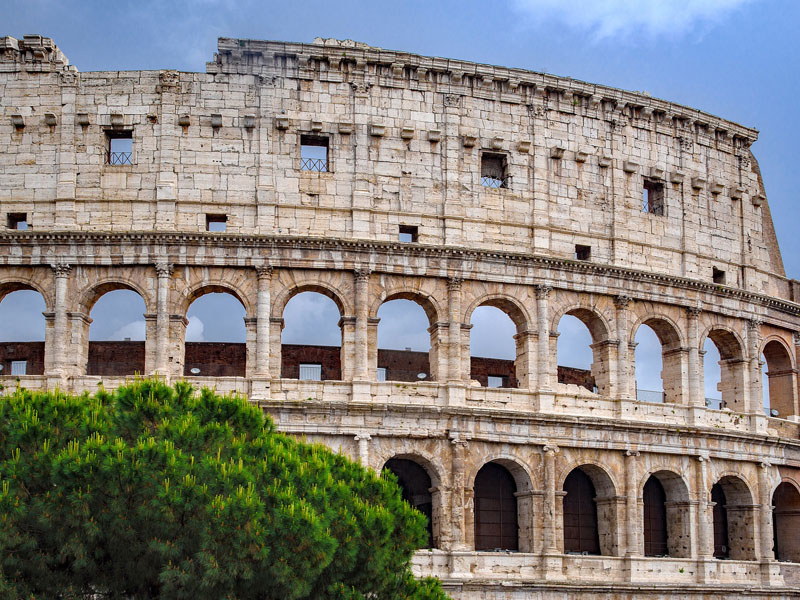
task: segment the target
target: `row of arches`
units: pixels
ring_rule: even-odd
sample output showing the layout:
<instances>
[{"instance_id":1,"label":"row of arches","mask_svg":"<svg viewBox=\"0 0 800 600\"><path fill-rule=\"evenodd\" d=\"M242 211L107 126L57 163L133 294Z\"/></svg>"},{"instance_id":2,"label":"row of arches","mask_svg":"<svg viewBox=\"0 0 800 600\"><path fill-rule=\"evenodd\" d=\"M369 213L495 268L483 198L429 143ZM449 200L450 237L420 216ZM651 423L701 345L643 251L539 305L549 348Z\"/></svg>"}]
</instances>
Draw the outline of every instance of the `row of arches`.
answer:
<instances>
[{"instance_id":1,"label":"row of arches","mask_svg":"<svg viewBox=\"0 0 800 600\"><path fill-rule=\"evenodd\" d=\"M560 528L560 552L570 554L619 556L622 546L617 490L610 476L598 465L586 464L571 469L561 485ZM513 474L514 468L503 461L492 461L483 465L475 476L472 493L474 530L473 545L476 551L515 551L532 548L530 541L520 539L524 530L519 521L531 518L520 514L520 497L527 486ZM648 475L639 495L641 522L641 545L643 556L685 558L691 557L691 521L689 493L681 477L673 471L661 470ZM714 549L708 548L709 554L718 559L757 560L755 535L756 503L746 483L734 474L720 477L708 492ZM434 517L438 511L432 492L438 489L428 470L412 456L390 458L382 468L396 476L404 498L427 517L429 534L428 547L438 547L439 536ZM778 561L800 562L800 540L795 533L800 530L800 487L783 480L772 494L773 513L772 551Z\"/></svg>"},{"instance_id":2,"label":"row of arches","mask_svg":"<svg viewBox=\"0 0 800 600\"><path fill-rule=\"evenodd\" d=\"M687 386L690 351L687 336L672 316L651 314L634 319L618 351L608 316L598 308L568 305L553 311L547 342L539 348L558 357L557 365L584 373L550 370L554 383L574 383L600 395L627 393L644 402L689 403ZM403 290L379 294L368 309L371 351L369 378L396 380L444 380L449 374L439 372L447 359L441 349L455 339L443 329L444 301L424 292ZM540 335L541 329L521 302L495 294L485 294L467 305L462 333L459 337L466 363L460 367L461 378L488 387L531 387L534 377L527 337ZM80 303L86 307L89 349L86 362L88 374L130 374L145 371L146 340L154 328L146 299L128 283L107 281L86 293ZM348 340L345 331L352 308L332 287L318 284L299 284L278 294L270 309L271 319L278 324L282 344L323 346L333 350L324 355L340 366L329 369L329 378L342 378ZM751 353L742 337L726 325L707 325L697 334L701 391L709 407L744 411L743 398ZM248 344L254 333L252 303L232 286L210 284L196 288L189 294L180 343L204 343ZM762 339L757 350L765 409L777 417L796 414L797 384L794 351L778 334ZM222 371L200 360L212 351L207 348L176 357L187 375L247 375L247 360L254 358L252 349L222 347L212 360L236 362ZM422 353L411 369L388 368L375 353L382 349ZM136 342L107 369L100 357L110 349L91 344L103 340ZM19 294L35 295L35 291L18 291L6 295L0 304L0 315L18 313L15 305L35 303L13 299ZM300 376L280 362L274 370L284 377ZM622 386L623 371L628 372L630 390L612 388ZM5 292L26 285L5 286ZM626 362L621 369L614 365L615 360ZM44 338L40 317L39 341ZM492 359L476 363L474 358Z\"/></svg>"}]
</instances>

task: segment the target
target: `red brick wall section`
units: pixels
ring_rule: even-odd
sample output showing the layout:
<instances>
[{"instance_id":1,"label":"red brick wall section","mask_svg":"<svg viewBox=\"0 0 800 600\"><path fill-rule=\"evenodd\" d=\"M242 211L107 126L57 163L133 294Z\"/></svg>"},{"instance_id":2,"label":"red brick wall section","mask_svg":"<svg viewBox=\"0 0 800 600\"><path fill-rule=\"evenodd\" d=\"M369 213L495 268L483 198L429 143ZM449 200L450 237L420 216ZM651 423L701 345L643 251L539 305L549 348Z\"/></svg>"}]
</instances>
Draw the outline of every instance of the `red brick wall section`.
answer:
<instances>
[{"instance_id":1,"label":"red brick wall section","mask_svg":"<svg viewBox=\"0 0 800 600\"><path fill-rule=\"evenodd\" d=\"M19 361L23 360L27 361L26 370L26 375L42 375L44 372L44 342L0 342L0 363L3 367L0 375L11 375L11 361Z\"/></svg>"},{"instance_id":2,"label":"red brick wall section","mask_svg":"<svg viewBox=\"0 0 800 600\"><path fill-rule=\"evenodd\" d=\"M186 342L185 348L184 376L213 377L235 376L244 377L246 366L246 345L242 343L204 342ZM199 369L199 373L192 373L192 369Z\"/></svg>"},{"instance_id":3,"label":"red brick wall section","mask_svg":"<svg viewBox=\"0 0 800 600\"><path fill-rule=\"evenodd\" d=\"M89 341L89 347L87 369L87 375L126 376L124 375L145 374L145 341Z\"/></svg>"},{"instance_id":4,"label":"red brick wall section","mask_svg":"<svg viewBox=\"0 0 800 600\"><path fill-rule=\"evenodd\" d=\"M341 380L340 346L314 346L283 344L281 348L282 360L282 367L281 378L299 379L299 367L300 363L317 364L322 364L322 380Z\"/></svg>"}]
</instances>

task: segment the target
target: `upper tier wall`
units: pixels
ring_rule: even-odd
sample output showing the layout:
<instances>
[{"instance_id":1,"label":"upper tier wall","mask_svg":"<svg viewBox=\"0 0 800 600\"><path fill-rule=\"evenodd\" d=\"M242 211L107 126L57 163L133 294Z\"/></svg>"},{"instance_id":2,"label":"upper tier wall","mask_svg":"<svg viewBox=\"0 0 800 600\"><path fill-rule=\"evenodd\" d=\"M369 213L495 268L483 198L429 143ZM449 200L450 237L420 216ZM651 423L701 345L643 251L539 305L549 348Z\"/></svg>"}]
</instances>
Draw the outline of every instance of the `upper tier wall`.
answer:
<instances>
[{"instance_id":1,"label":"upper tier wall","mask_svg":"<svg viewBox=\"0 0 800 600\"><path fill-rule=\"evenodd\" d=\"M418 227L418 243L572 258L578 245L590 247L590 261L711 282L713 269L725 272L724 284L791 299L757 167L749 149L757 132L710 115L644 95L531 72L380 50L353 43L322 41L313 45L222 39L207 74L145 71L77 73L49 39L28 35L23 41L0 38L0 215L23 214L34 230L129 231L205 231L207 215L226 215L228 233L397 240L400 225ZM303 171L299 152L302 133L328 139L328 172ZM132 131L132 165L106 165L109 134ZM498 153L506 164L506 186L496 189L480 185L484 152ZM641 209L645 182L664 187L663 215Z\"/></svg>"}]
</instances>

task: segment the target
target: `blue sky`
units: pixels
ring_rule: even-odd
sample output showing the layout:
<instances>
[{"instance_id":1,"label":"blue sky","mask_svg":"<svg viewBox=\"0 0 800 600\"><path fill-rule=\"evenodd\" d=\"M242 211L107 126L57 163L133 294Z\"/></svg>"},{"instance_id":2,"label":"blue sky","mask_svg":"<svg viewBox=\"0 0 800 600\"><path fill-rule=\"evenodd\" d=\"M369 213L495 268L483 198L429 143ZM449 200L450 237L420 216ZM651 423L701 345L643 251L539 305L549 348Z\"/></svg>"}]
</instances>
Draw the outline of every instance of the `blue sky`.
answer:
<instances>
[{"instance_id":1,"label":"blue sky","mask_svg":"<svg viewBox=\"0 0 800 600\"><path fill-rule=\"evenodd\" d=\"M797 234L796 140L800 129L797 118L800 44L796 29L800 19L800 2L793 0L623 0L397 1L293 2L210 0L136 1L0 0L0 35L42 34L51 37L79 70L175 69L204 72L205 62L211 60L219 36L311 42L316 36L354 39L387 48L536 70L631 90L643 90L657 97L685 104L760 130L760 140L752 147L761 168L788 276L800 279L800 238Z\"/></svg>"}]
</instances>

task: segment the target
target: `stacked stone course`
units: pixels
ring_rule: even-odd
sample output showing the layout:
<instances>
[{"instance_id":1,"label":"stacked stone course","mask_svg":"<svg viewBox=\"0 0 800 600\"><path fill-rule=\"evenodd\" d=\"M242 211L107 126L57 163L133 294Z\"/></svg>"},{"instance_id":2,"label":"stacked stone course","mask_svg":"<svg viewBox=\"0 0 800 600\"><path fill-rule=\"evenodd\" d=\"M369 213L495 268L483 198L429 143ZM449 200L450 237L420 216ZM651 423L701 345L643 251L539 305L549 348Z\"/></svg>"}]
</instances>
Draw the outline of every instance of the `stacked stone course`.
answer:
<instances>
[{"instance_id":1,"label":"stacked stone course","mask_svg":"<svg viewBox=\"0 0 800 600\"><path fill-rule=\"evenodd\" d=\"M30 229L0 232L0 297L22 288L39 291L46 305L43 374L18 377L25 387L81 391L118 385L124 377L89 374L88 335L92 307L103 294L119 288L136 291L145 302L144 372L179 379L192 360L185 343L188 306L206 292L230 292L245 306L244 377L186 377L197 384L244 393L273 417L281 430L327 444L378 470L391 458L414 460L431 478L433 546L413 558L417 573L438 575L454 598L799 598L800 543L782 540L777 561L773 549L773 499L782 501L775 514L800 534L800 413L797 364L800 359L800 283L785 277L757 164L750 150L757 131L693 109L635 93L545 74L385 50L353 42L320 39L304 44L222 38L206 73L155 71L81 73L46 37L0 38L0 216L24 215ZM329 295L339 308L342 340L336 380L302 381L282 375L283 310L290 298L309 290ZM430 321L429 377L422 381L377 381L379 307L398 297L418 302ZM473 384L469 326L474 309L489 305L504 311L516 325L515 388L493 389ZM476 476L487 462L501 465L514 478L518 552L476 552ZM575 468L589 476L595 489L600 556L565 553L564 481ZM594 393L579 381L564 383L556 363L559 321L565 314L580 318L592 335ZM637 401L634 355L636 330L650 325L663 346L664 403ZM666 494L668 557L647 556L643 529L645 484L654 476ZM724 411L705 406L702 345L709 337L720 350ZM725 489L730 559L714 559L712 485ZM328 140L326 172L301 169L301 137ZM131 134L131 165L106 164L110 138ZM501 187L480 185L484 156L500 156L506 167ZM642 210L645 182L664 192L662 210ZM761 354L767 357L772 417L762 411ZM225 216L226 232L206 232L208 216ZM418 229L415 242L400 242L400 227ZM576 245L591 249L586 261L576 259ZM14 387L16 378L3 374L3 386Z\"/></svg>"}]
</instances>

